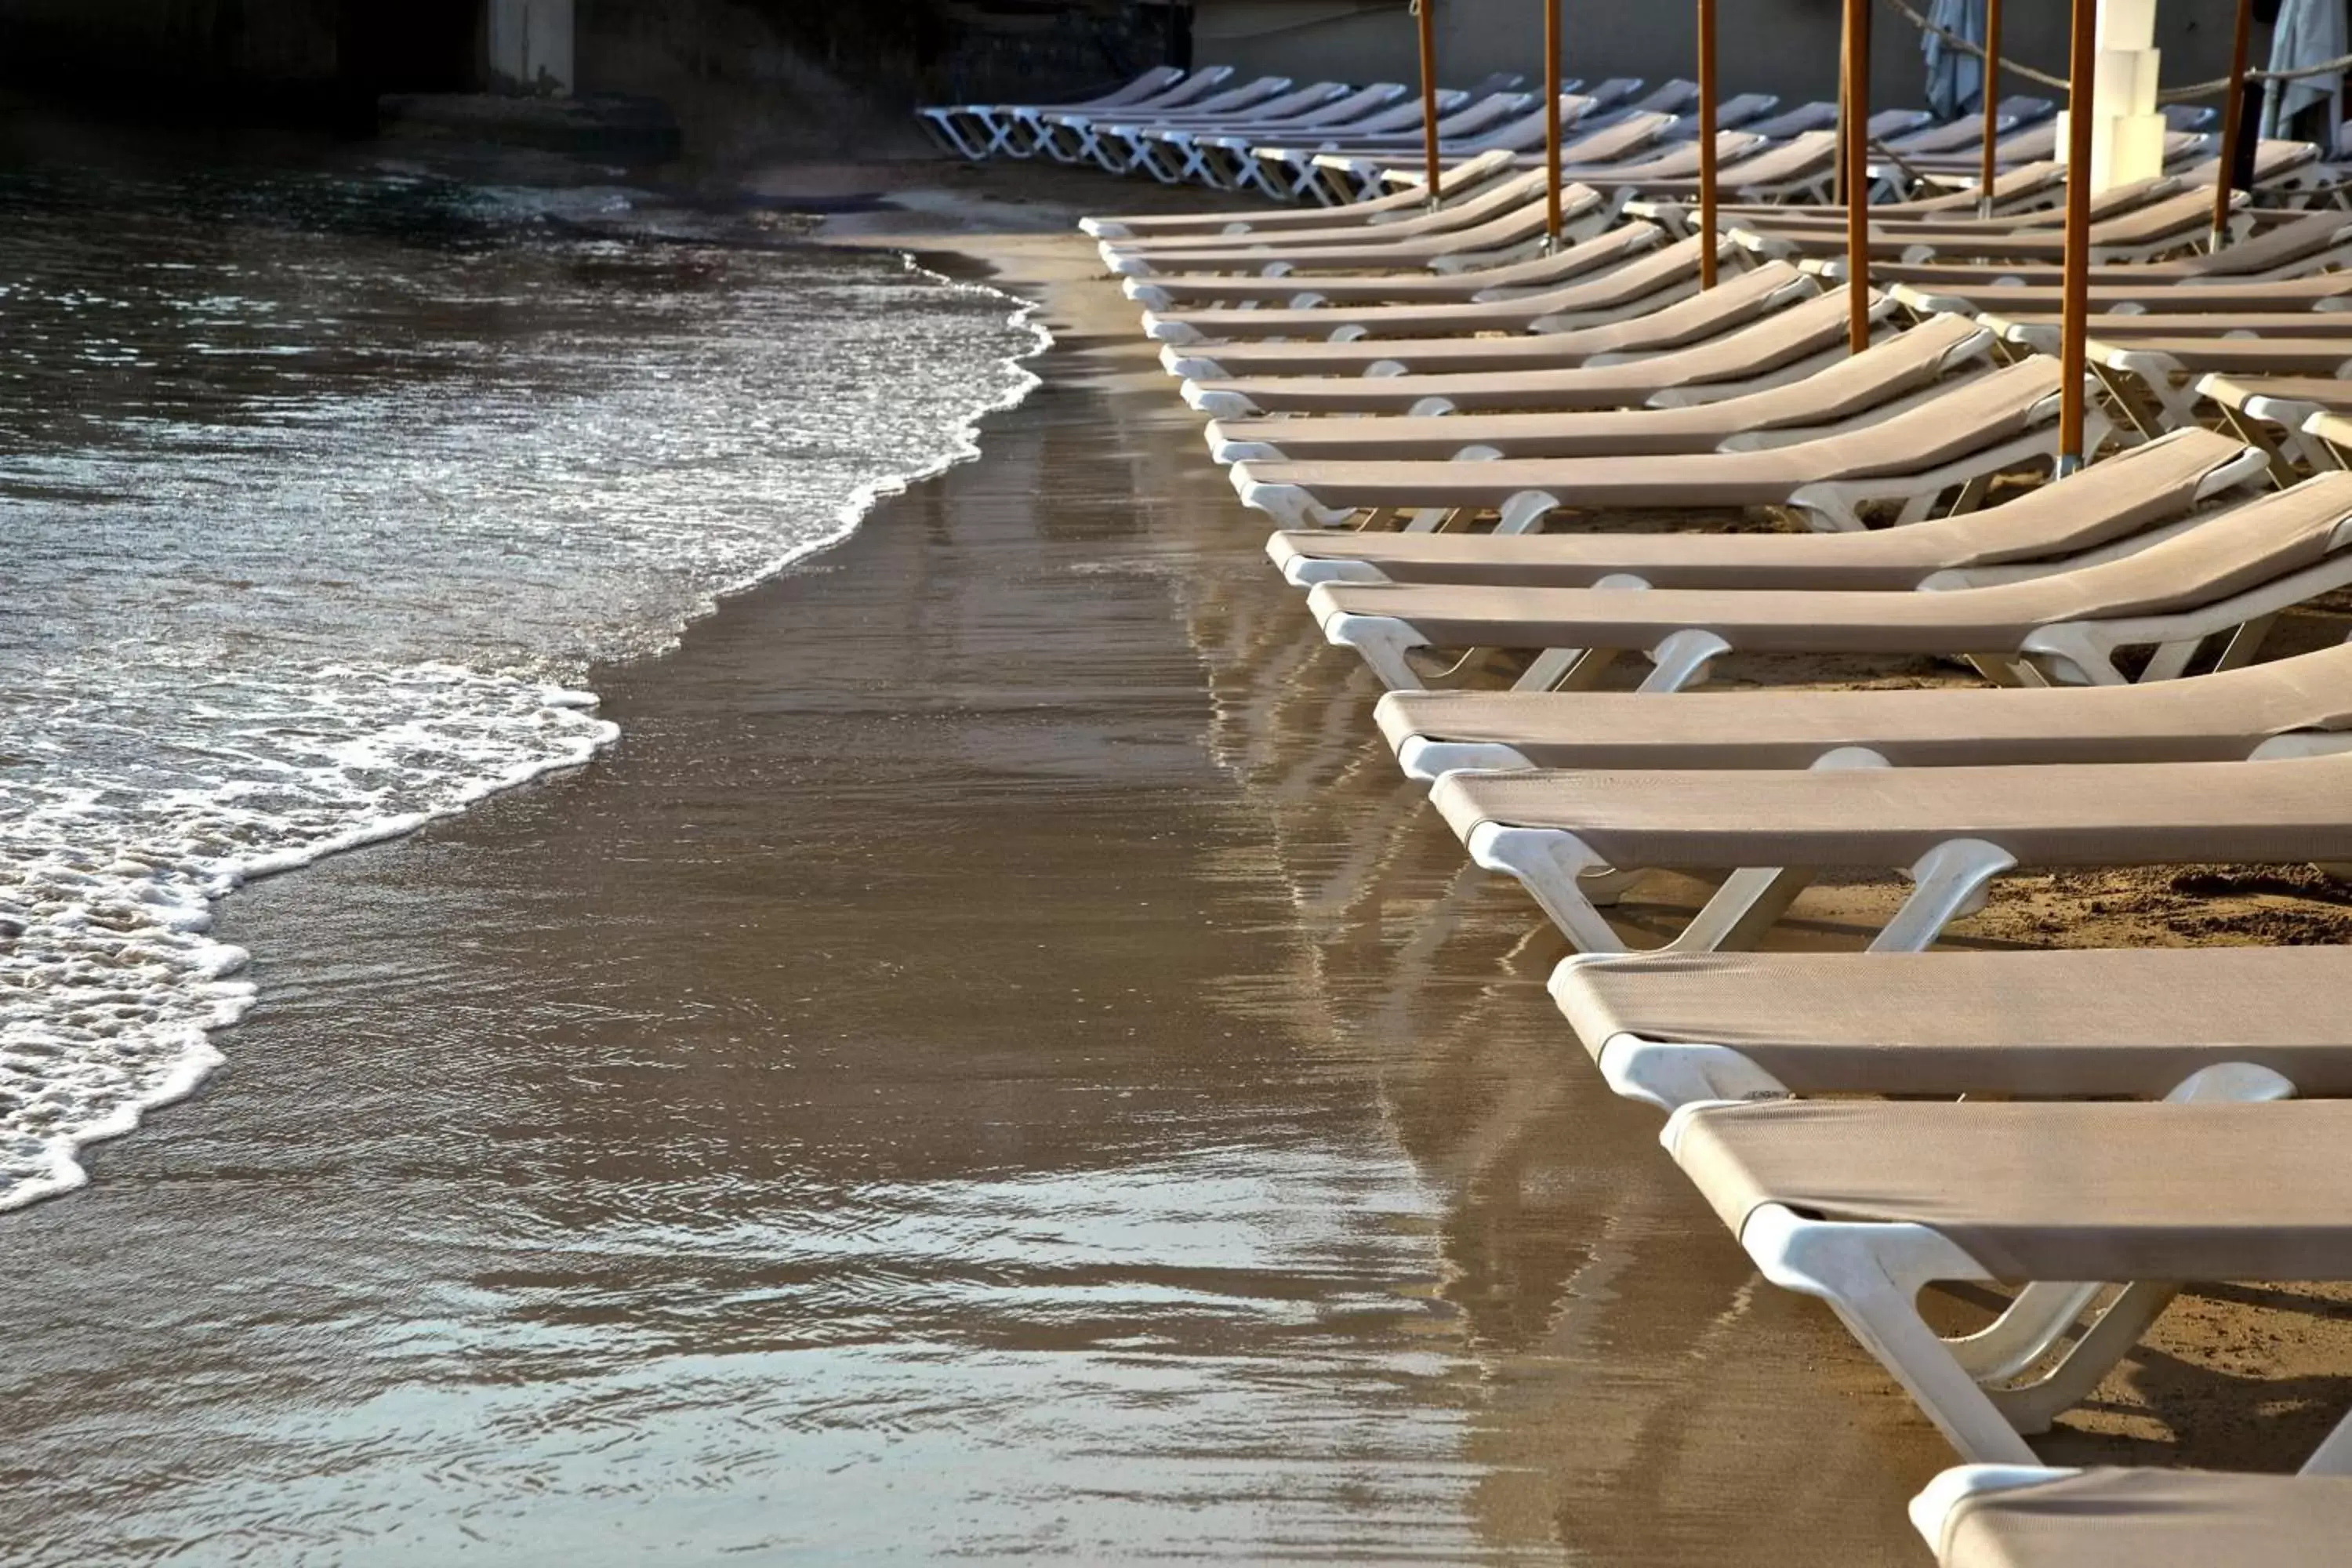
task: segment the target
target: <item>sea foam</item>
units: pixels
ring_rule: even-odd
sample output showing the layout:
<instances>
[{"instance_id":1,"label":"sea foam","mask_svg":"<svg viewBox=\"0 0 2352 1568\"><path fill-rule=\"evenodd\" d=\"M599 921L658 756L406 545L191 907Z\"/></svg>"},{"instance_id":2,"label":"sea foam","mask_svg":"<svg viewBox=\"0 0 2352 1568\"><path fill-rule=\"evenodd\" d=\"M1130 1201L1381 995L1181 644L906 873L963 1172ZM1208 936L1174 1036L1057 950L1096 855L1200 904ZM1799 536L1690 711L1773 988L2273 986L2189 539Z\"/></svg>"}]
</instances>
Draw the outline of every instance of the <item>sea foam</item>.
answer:
<instances>
[{"instance_id":1,"label":"sea foam","mask_svg":"<svg viewBox=\"0 0 2352 1568\"><path fill-rule=\"evenodd\" d=\"M0 525L13 590L0 618L0 1208L80 1185L79 1149L191 1090L222 1058L210 1037L256 1004L243 952L211 936L211 904L243 881L402 834L496 792L589 760L617 733L580 685L596 662L657 655L719 599L846 535L879 498L975 454L978 421L1037 384L1020 362L1049 342L1027 305L892 258L666 233L653 245L612 227L636 198L605 189L562 203L382 171L338 175L0 176L0 272L13 342L0 352ZM549 224L564 211L592 211L605 226L588 236Z\"/></svg>"}]
</instances>

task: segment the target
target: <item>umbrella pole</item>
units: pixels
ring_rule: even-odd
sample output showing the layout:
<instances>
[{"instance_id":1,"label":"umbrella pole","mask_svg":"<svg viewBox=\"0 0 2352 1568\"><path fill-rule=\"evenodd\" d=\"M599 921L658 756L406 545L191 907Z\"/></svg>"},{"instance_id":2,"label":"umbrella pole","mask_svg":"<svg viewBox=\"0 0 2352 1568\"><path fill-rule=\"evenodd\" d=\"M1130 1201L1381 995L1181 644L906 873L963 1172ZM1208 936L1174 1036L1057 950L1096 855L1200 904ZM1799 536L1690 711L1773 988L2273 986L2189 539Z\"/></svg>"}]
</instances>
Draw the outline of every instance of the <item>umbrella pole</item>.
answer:
<instances>
[{"instance_id":1,"label":"umbrella pole","mask_svg":"<svg viewBox=\"0 0 2352 1568\"><path fill-rule=\"evenodd\" d=\"M2222 112L2224 119L2209 248L2218 254L2225 246L2233 185L2243 128L2241 100L2248 58L2252 0L2238 0L2231 70Z\"/></svg>"},{"instance_id":2,"label":"umbrella pole","mask_svg":"<svg viewBox=\"0 0 2352 1568\"><path fill-rule=\"evenodd\" d=\"M2066 169L2061 354L2062 394L2058 473L2062 478L2083 468L2084 461L2084 445L2087 366L2085 346L2088 292L2088 238L2095 68L2095 59L2097 0L2074 0L2069 64L2068 157Z\"/></svg>"},{"instance_id":3,"label":"umbrella pole","mask_svg":"<svg viewBox=\"0 0 2352 1568\"><path fill-rule=\"evenodd\" d=\"M1417 17L1423 129L1426 198L1432 206L1442 199L1436 100L1437 88L1434 77L1433 0L1412 0L1412 8Z\"/></svg>"},{"instance_id":4,"label":"umbrella pole","mask_svg":"<svg viewBox=\"0 0 2352 1568\"><path fill-rule=\"evenodd\" d=\"M1546 79L1546 151L1548 179L1547 198L1547 234L1550 247L1557 252L1560 245L1562 226L1561 193L1562 133L1560 102L1562 94L1561 37L1561 0L1546 0L1545 18Z\"/></svg>"},{"instance_id":5,"label":"umbrella pole","mask_svg":"<svg viewBox=\"0 0 2352 1568\"><path fill-rule=\"evenodd\" d=\"M1985 217L1993 216L1996 172L1995 145L1998 129L1999 79L2002 0L1987 0L1984 50L1980 77L1983 118L1979 190L1979 215Z\"/></svg>"},{"instance_id":6,"label":"umbrella pole","mask_svg":"<svg viewBox=\"0 0 2352 1568\"><path fill-rule=\"evenodd\" d=\"M1717 0L1697 0L1699 184L1699 230L1702 240L1700 258L1700 284L1703 290L1716 287L1719 264L1717 253Z\"/></svg>"},{"instance_id":7,"label":"umbrella pole","mask_svg":"<svg viewBox=\"0 0 2352 1568\"><path fill-rule=\"evenodd\" d=\"M1867 151L1869 108L1869 29L1871 0L1845 0L1844 19L1844 196L1847 214L1847 250L1850 351L1857 354L1868 346L1870 332Z\"/></svg>"}]
</instances>

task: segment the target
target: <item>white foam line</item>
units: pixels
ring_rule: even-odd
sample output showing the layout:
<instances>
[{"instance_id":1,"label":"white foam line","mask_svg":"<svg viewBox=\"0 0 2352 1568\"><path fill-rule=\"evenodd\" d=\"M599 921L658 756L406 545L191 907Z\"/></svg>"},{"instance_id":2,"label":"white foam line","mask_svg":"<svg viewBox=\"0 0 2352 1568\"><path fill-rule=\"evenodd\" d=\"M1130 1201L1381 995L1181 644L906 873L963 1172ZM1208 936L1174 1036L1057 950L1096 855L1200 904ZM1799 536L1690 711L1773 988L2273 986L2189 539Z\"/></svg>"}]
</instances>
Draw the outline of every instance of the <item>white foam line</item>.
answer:
<instances>
[{"instance_id":1,"label":"white foam line","mask_svg":"<svg viewBox=\"0 0 2352 1568\"><path fill-rule=\"evenodd\" d=\"M102 1117L45 1141L37 1162L43 1173L20 1180L0 1194L0 1213L75 1190L89 1180L77 1155L84 1147L133 1131L148 1110L186 1098L225 1058L208 1036L240 1020L258 1000L253 984L226 979L248 963L246 950L206 939L181 956L184 969L200 977L212 1007L205 1022L187 1028L172 1068ZM210 904L251 879L291 871L332 856L405 836L432 821L457 815L476 802L557 772L582 767L621 735L616 723L602 720L561 755L530 761L462 786L446 805L375 818L302 846L208 863L201 868L202 902L173 906L160 922L191 935L211 929ZM1043 381L1025 363L1051 347L1055 339L1038 319L1042 305L988 285L948 278L901 251L906 269L954 290L995 296L1012 304L1006 324L1030 332L1030 344L999 362L1016 374L1012 387L971 410L954 430L951 450L930 464L862 485L835 513L835 527L714 591L688 619L688 626L716 612L721 601L772 579L800 561L846 540L880 501L982 455L979 429L988 416L1017 407ZM549 688L541 692L542 710L592 710L599 704L594 692Z\"/></svg>"}]
</instances>

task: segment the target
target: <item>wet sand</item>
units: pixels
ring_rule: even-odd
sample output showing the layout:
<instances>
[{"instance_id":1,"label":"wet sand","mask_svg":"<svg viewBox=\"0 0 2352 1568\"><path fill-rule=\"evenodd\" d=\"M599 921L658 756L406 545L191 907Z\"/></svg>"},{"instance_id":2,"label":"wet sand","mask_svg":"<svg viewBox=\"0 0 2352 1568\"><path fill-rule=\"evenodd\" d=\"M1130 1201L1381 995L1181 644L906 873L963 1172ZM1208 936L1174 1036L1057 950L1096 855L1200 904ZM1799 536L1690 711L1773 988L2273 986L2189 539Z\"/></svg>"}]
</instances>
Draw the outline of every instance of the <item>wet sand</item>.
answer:
<instances>
[{"instance_id":1,"label":"wet sand","mask_svg":"<svg viewBox=\"0 0 2352 1568\"><path fill-rule=\"evenodd\" d=\"M956 243L1047 303L1046 385L983 428L983 457L882 506L855 537L698 626L676 655L596 679L625 739L593 767L231 900L220 931L256 952L263 1000L200 1095L92 1155L90 1188L7 1219L8 1444L0 1528L10 1562L817 1562L987 1558L1905 1564L1924 1561L1901 1507L1949 1451L1818 1306L1765 1286L1655 1146L1656 1117L1607 1094L1541 991L1560 946L1517 889L1474 870L1370 735L1370 679L1318 641L1118 299L1049 208L978 209L960 196L898 227L913 242L1004 219ZM2232 1289L2200 1293L2051 1453L2283 1466L2347 1395L2344 1309L2311 1297ZM1852 910L1830 900L1807 929L1841 941Z\"/></svg>"}]
</instances>

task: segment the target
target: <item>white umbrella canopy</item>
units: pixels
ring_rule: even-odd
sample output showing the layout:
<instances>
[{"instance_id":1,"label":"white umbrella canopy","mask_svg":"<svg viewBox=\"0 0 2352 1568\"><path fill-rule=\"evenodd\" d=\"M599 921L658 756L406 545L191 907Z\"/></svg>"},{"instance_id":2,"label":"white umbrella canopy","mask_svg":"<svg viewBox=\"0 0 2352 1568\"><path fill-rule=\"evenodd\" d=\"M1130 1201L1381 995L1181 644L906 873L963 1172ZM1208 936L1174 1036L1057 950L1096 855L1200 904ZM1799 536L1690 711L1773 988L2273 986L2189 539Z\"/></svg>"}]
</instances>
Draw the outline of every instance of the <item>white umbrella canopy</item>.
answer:
<instances>
[{"instance_id":1,"label":"white umbrella canopy","mask_svg":"<svg viewBox=\"0 0 2352 1568\"><path fill-rule=\"evenodd\" d=\"M2284 0L2273 30L2267 69L2275 72L2305 68L2352 53L2347 45L2346 0ZM2331 74L2266 83L2260 134L2266 139L2280 137L2295 114L2323 102L2329 107L2325 145L2333 146L2343 121L2341 77Z\"/></svg>"}]
</instances>

